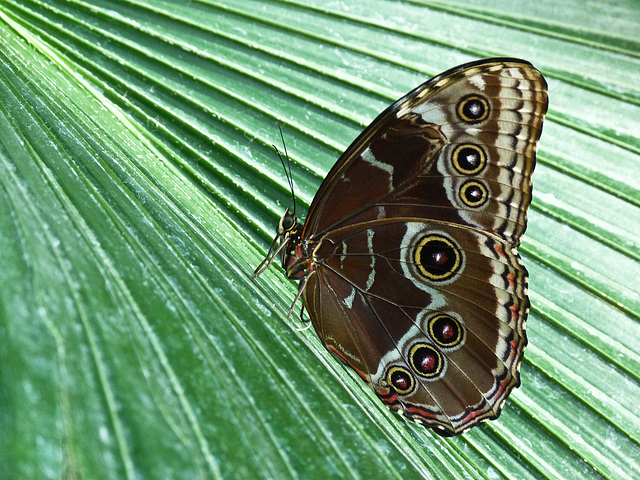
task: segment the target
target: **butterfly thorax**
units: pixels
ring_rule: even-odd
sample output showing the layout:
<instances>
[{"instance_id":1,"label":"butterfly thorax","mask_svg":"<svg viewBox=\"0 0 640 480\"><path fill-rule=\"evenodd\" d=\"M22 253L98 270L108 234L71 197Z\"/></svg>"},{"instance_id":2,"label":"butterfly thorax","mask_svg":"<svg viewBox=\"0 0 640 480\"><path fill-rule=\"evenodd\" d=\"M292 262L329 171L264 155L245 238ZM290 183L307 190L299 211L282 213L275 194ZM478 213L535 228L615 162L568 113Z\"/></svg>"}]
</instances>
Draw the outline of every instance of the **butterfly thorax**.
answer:
<instances>
[{"instance_id":1,"label":"butterfly thorax","mask_svg":"<svg viewBox=\"0 0 640 480\"><path fill-rule=\"evenodd\" d=\"M308 253L308 248L306 248L306 243L301 241L299 232L302 228L302 224L298 223L295 227L299 227L296 232L297 236L289 238L289 244L288 248L282 251L282 265L286 272L287 278L294 280L299 280L309 274L313 269L313 263L312 259Z\"/></svg>"}]
</instances>

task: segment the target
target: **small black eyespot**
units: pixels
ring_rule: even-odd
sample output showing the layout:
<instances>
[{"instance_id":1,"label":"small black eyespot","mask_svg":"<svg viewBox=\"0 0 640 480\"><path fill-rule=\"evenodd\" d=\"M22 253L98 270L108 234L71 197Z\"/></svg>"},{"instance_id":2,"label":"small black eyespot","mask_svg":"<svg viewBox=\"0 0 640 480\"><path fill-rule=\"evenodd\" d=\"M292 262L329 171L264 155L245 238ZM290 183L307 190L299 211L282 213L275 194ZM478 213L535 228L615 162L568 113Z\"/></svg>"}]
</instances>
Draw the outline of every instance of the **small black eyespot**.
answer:
<instances>
[{"instance_id":1,"label":"small black eyespot","mask_svg":"<svg viewBox=\"0 0 640 480\"><path fill-rule=\"evenodd\" d=\"M461 267L463 262L461 250L451 239L439 234L431 234L421 238L417 244L413 255L415 263L420 273L428 280L436 282L445 281L450 279L457 274Z\"/></svg>"},{"instance_id":2,"label":"small black eyespot","mask_svg":"<svg viewBox=\"0 0 640 480\"><path fill-rule=\"evenodd\" d=\"M444 367L445 363L443 355L435 348L431 345L424 343L420 343L412 346L409 356L409 360L411 365L418 375L424 378L430 379L434 379L441 376L444 372Z\"/></svg>"},{"instance_id":3,"label":"small black eyespot","mask_svg":"<svg viewBox=\"0 0 640 480\"><path fill-rule=\"evenodd\" d=\"M459 320L448 314L439 313L428 319L427 330L430 337L439 347L447 349L458 347L464 342L464 328Z\"/></svg>"},{"instance_id":4,"label":"small black eyespot","mask_svg":"<svg viewBox=\"0 0 640 480\"><path fill-rule=\"evenodd\" d=\"M466 123L476 123L484 120L488 117L490 109L488 101L483 97L476 95L468 95L462 99L458 104L457 111L458 117Z\"/></svg>"},{"instance_id":5,"label":"small black eyespot","mask_svg":"<svg viewBox=\"0 0 640 480\"><path fill-rule=\"evenodd\" d=\"M406 368L399 366L393 366L387 373L387 384L393 388L399 395L406 395L412 392L415 386L415 381L413 376Z\"/></svg>"},{"instance_id":6,"label":"small black eyespot","mask_svg":"<svg viewBox=\"0 0 640 480\"><path fill-rule=\"evenodd\" d=\"M483 183L476 181L468 181L461 186L460 193L460 198L466 205L472 208L478 208L486 203L489 195L487 189Z\"/></svg>"},{"instance_id":7,"label":"small black eyespot","mask_svg":"<svg viewBox=\"0 0 640 480\"><path fill-rule=\"evenodd\" d=\"M472 144L462 144L455 149L452 155L452 160L454 168L460 173L464 175L471 175L476 174L483 170L488 162L484 151L480 146Z\"/></svg>"}]
</instances>

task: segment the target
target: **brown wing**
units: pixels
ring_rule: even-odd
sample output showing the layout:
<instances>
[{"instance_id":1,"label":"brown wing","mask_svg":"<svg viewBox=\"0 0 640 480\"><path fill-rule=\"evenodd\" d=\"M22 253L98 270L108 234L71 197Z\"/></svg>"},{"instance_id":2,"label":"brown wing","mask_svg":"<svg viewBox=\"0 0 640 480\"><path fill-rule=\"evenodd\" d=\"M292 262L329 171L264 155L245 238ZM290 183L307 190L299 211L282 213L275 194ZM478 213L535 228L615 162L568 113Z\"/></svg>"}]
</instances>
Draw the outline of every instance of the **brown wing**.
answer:
<instances>
[{"instance_id":1,"label":"brown wing","mask_svg":"<svg viewBox=\"0 0 640 480\"><path fill-rule=\"evenodd\" d=\"M518 59L491 59L471 63L444 73L423 84L395 103L379 116L345 152L328 175L311 205L302 237L312 241L331 231L346 225L378 219L404 216L445 221L477 228L496 234L517 246L526 227L526 212L531 196L531 176L535 163L535 151L547 106L546 83L538 71L528 63Z\"/></svg>"},{"instance_id":2,"label":"brown wing","mask_svg":"<svg viewBox=\"0 0 640 480\"><path fill-rule=\"evenodd\" d=\"M304 288L303 298L316 331L328 350L355 370L389 407L446 435L456 434L484 420L497 417L509 392L519 385L519 367L526 341L524 327L529 304L526 295L526 272L519 258L501 241L480 231L446 223L416 221L410 218L382 220L346 227L326 235L313 253L318 265Z\"/></svg>"},{"instance_id":3,"label":"brown wing","mask_svg":"<svg viewBox=\"0 0 640 480\"><path fill-rule=\"evenodd\" d=\"M327 349L358 372L388 406L447 435L457 434L484 420L497 417L509 392L519 384L519 366L526 343L525 324L529 304L526 293L527 275L516 250L526 226L526 216L531 194L531 176L535 163L535 151L547 105L546 83L537 70L528 63L517 59L490 59L462 66L435 77L395 103L372 123L345 153L326 178L312 204L302 234L301 261L310 262L309 273L300 288L314 326Z\"/></svg>"}]
</instances>

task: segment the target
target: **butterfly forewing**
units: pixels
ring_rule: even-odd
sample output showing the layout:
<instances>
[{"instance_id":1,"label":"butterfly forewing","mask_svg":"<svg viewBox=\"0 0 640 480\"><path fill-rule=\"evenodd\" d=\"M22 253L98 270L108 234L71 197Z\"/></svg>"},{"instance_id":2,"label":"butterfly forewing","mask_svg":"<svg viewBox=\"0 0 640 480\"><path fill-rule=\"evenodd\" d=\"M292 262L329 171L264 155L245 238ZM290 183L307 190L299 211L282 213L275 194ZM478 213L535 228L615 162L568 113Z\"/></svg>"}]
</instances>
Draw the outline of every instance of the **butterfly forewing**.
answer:
<instances>
[{"instance_id":1,"label":"butterfly forewing","mask_svg":"<svg viewBox=\"0 0 640 480\"><path fill-rule=\"evenodd\" d=\"M486 419L497 418L510 391L519 385L519 367L526 343L525 324L529 303L527 296L527 273L516 250L526 227L526 214L531 198L531 177L535 163L535 151L547 105L546 84L539 72L527 62L515 59L490 59L463 65L433 78L393 104L378 117L344 153L325 179L312 203L301 234L288 244L283 259L290 278L302 278L300 294L318 335L329 351L356 371L387 406L446 435L458 434Z\"/></svg>"},{"instance_id":2,"label":"butterfly forewing","mask_svg":"<svg viewBox=\"0 0 640 480\"><path fill-rule=\"evenodd\" d=\"M343 225L385 217L410 216L441 220L470 225L499 235L517 245L526 226L526 209L530 203L531 185L530 177L535 163L535 150L547 104L546 85L539 72L528 63L507 60L475 64L435 77L395 103L375 120L347 150L326 178L311 206L303 235L309 239Z\"/></svg>"}]
</instances>

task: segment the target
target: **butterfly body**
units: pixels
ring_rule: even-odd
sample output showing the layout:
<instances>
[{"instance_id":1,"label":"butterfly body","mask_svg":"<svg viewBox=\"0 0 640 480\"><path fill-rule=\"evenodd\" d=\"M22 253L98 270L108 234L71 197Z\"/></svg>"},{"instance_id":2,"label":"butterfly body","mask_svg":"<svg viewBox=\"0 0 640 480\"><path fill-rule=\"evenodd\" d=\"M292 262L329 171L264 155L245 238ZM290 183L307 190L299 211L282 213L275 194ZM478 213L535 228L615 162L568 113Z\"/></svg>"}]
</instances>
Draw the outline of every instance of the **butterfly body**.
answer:
<instances>
[{"instance_id":1,"label":"butterfly body","mask_svg":"<svg viewBox=\"0 0 640 480\"><path fill-rule=\"evenodd\" d=\"M463 65L431 79L390 106L351 145L328 174L310 208L304 225L288 209L278 226L282 263L288 277L300 281L300 295L318 336L331 353L354 370L390 408L445 435L457 434L485 420L497 417L510 391L519 385L519 367L526 344L525 323L528 310L527 273L516 250L526 227L526 214L531 196L531 176L535 162L535 151L547 105L546 84L538 71L525 61L514 59L490 59Z\"/></svg>"}]
</instances>

